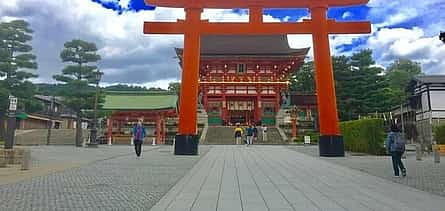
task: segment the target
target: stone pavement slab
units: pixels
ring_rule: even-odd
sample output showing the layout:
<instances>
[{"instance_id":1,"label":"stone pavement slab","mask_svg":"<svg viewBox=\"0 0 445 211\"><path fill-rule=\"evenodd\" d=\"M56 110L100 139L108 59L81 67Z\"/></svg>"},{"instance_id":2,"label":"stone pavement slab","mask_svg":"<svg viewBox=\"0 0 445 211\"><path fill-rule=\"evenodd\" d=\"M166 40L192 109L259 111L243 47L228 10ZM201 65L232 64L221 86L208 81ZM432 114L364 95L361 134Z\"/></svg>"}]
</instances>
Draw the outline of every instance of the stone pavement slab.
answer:
<instances>
[{"instance_id":1,"label":"stone pavement slab","mask_svg":"<svg viewBox=\"0 0 445 211\"><path fill-rule=\"evenodd\" d=\"M83 149L53 148L41 149L42 153L35 154L41 164L53 164L59 162L39 156L46 153L48 157L59 158L62 163L71 160L76 160L80 162L79 166L41 176L34 176L30 179L25 179L19 182L0 185L0 210L11 211L33 210L31 211L86 210L148 210L183 177L211 146L204 146L200 147L201 156L174 156L172 146L144 147L145 151L142 154L142 159L137 159L133 152L133 146L111 146L110 148L90 149Z\"/></svg>"},{"instance_id":2,"label":"stone pavement slab","mask_svg":"<svg viewBox=\"0 0 445 211\"><path fill-rule=\"evenodd\" d=\"M322 159L306 155L292 150L285 146L257 146L213 146L210 150L151 210L158 211L189 210L193 211L226 210L234 211L241 210L245 211L270 210L286 211L297 210L339 210L383 210L416 210L441 211L445 209L445 198L377 177L355 170L328 162Z\"/></svg>"}]
</instances>

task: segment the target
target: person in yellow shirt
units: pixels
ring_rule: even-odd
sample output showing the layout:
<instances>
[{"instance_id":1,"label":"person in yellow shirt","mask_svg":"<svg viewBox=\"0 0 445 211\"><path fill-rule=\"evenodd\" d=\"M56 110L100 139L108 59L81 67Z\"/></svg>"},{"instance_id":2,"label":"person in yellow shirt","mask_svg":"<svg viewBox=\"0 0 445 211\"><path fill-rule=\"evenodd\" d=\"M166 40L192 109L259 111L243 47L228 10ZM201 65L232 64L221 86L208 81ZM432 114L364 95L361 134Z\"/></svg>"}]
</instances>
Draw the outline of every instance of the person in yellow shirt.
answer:
<instances>
[{"instance_id":1,"label":"person in yellow shirt","mask_svg":"<svg viewBox=\"0 0 445 211\"><path fill-rule=\"evenodd\" d=\"M243 136L243 130L240 126L240 123L236 123L236 127L235 128L234 133L236 144L237 145L241 144L242 134Z\"/></svg>"}]
</instances>

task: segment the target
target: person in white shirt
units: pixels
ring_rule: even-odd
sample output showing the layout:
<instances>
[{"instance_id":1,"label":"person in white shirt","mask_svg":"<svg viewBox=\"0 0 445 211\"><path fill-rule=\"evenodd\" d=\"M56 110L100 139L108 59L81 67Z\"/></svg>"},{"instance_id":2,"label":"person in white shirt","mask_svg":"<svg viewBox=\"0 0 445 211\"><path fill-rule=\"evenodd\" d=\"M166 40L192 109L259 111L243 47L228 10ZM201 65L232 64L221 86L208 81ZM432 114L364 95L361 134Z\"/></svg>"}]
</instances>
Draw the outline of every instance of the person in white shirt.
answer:
<instances>
[{"instance_id":1,"label":"person in white shirt","mask_svg":"<svg viewBox=\"0 0 445 211\"><path fill-rule=\"evenodd\" d=\"M267 127L268 126L264 125L261 127L262 137L262 141L267 141Z\"/></svg>"}]
</instances>

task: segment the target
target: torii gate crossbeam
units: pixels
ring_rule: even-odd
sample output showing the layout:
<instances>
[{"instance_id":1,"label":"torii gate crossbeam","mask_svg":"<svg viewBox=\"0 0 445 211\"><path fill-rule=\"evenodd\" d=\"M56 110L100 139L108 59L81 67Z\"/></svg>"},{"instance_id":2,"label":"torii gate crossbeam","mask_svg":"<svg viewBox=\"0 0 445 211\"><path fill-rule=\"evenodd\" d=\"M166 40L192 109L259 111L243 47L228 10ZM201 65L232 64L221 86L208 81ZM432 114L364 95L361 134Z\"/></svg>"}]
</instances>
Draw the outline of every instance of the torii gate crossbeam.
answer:
<instances>
[{"instance_id":1,"label":"torii gate crossbeam","mask_svg":"<svg viewBox=\"0 0 445 211\"><path fill-rule=\"evenodd\" d=\"M181 88L179 123L179 133L176 137L175 148L175 155L194 155L198 153L197 120L197 104L200 55L200 36L204 34L232 35L239 34L247 35L262 34L312 34L313 38L318 107L319 112L320 136L319 146L320 156L344 156L344 144L339 129L334 81L329 43L329 34L370 33L370 22L339 22L327 19L327 11L329 7L366 4L369 0L237 0L146 0L146 3L158 6L185 8L186 18L173 23L165 22L144 22L144 34L184 34L183 69ZM249 8L249 23L211 23L206 20L201 20L201 15L203 8ZM263 23L263 8L309 8L311 15L311 19L296 23Z\"/></svg>"}]
</instances>

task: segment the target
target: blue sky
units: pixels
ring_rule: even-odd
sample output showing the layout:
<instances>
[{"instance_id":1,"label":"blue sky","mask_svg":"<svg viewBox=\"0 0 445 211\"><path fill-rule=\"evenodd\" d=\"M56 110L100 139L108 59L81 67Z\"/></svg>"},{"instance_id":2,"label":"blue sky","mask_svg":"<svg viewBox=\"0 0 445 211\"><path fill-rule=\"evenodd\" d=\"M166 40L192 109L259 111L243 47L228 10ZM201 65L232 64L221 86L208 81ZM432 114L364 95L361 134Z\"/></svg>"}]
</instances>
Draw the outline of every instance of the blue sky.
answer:
<instances>
[{"instance_id":1,"label":"blue sky","mask_svg":"<svg viewBox=\"0 0 445 211\"><path fill-rule=\"evenodd\" d=\"M146 6L142 0L9 0L0 2L0 22L15 19L26 19L34 31L32 44L39 63L38 82L53 82L52 76L60 71L64 65L60 60L59 54L64 42L78 37L96 43L102 58L99 65L105 73L104 84L123 83L166 87L170 81L179 81L181 72L175 57L174 47L182 47L183 39L181 35L170 36L152 35L144 35L142 31L143 22L151 20L173 21L184 16L183 9ZM368 5L329 9L327 17L341 21L369 20L372 24L372 33L365 35L334 35L330 37L332 55L349 55L361 49L368 48L373 50L373 56L377 64L385 67L396 59L402 58L414 60L422 64L423 71L427 74L445 74L445 45L438 40L438 33L445 30L445 0L370 0ZM311 17L307 9L265 9L264 16L266 21L295 21ZM214 21L245 21L249 19L246 9L234 9L232 10L204 10L204 17ZM289 43L292 48L312 47L312 39L310 35L288 35ZM312 52L307 56L311 57Z\"/></svg>"}]
</instances>

